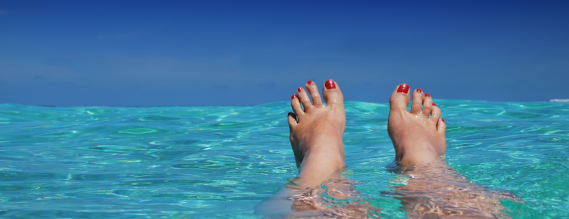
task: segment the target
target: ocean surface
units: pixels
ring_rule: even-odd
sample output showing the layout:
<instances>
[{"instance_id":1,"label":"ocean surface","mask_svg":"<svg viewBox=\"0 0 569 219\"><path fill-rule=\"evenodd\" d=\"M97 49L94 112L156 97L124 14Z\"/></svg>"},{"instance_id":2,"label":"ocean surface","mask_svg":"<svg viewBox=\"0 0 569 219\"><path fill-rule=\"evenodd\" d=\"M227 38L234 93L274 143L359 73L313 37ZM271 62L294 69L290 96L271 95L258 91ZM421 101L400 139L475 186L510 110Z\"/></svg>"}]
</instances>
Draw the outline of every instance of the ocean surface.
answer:
<instances>
[{"instance_id":1,"label":"ocean surface","mask_svg":"<svg viewBox=\"0 0 569 219\"><path fill-rule=\"evenodd\" d=\"M298 173L288 139L287 112L291 111L288 101L263 105L255 106L144 107L43 107L6 104L0 104L0 217L7 218L260 218L254 212L254 205L273 195ZM546 102L514 103L435 99L446 121L448 146L446 161L469 180L492 189L509 191L517 195L524 203L502 200L504 212L515 218L569 218L569 103L550 103ZM383 218L406 218L400 200L392 197L399 175L388 168L394 161L394 150L387 133L388 104L346 102L347 125L344 138L347 169L344 173L348 179L359 182L354 187L369 204L380 209L379 215Z\"/></svg>"}]
</instances>

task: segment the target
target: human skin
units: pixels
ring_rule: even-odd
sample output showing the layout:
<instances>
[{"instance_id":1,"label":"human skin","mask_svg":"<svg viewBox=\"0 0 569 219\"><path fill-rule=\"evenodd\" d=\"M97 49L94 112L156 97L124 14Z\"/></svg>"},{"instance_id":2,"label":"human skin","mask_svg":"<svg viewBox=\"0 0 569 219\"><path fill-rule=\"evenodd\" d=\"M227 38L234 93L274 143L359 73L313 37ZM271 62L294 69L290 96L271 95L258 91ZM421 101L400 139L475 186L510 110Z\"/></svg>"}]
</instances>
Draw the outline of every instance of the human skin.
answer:
<instances>
[{"instance_id":1,"label":"human skin","mask_svg":"<svg viewBox=\"0 0 569 219\"><path fill-rule=\"evenodd\" d=\"M515 195L486 189L467 180L443 160L446 149L445 131L447 126L441 115L441 110L433 101L430 95L419 89L411 91L409 85L401 84L395 88L390 98L390 110L388 122L388 132L395 150L395 158L400 176L409 177L405 185L396 187L396 198L400 200L410 218L419 218L429 215L458 217L456 216L477 217L505 217L499 199L507 198L516 201ZM282 189L269 201L265 201L256 208L259 213L261 208L270 213L280 212L293 217L297 213L309 211L330 211L312 190L322 185L327 185L327 192L338 199L357 198L357 193L351 186L358 182L333 183L341 179L340 174L345 168L343 138L346 120L342 93L338 84L330 79L324 84L322 95L326 105L324 105L315 83L309 80L305 85L305 90L300 86L290 100L294 113L289 113L288 120L290 131L290 140L299 172L298 178L293 183ZM371 211L380 212L380 210L368 204L344 206L340 209L333 209L332 215L356 218L367 215ZM406 111L412 96L411 111ZM291 200L287 196L295 196L297 201ZM300 196L296 193L305 193Z\"/></svg>"},{"instance_id":2,"label":"human skin","mask_svg":"<svg viewBox=\"0 0 569 219\"><path fill-rule=\"evenodd\" d=\"M499 200L504 199L509 199L516 202L521 202L518 197L507 191L492 190L469 181L457 171L446 163L443 159L447 146L445 138L446 126L445 120L441 117L441 109L433 101L431 96L420 89L411 90L408 84L401 84L395 88L390 99L390 112L388 122L388 133L394 146L398 168L397 172L408 178L405 186L396 186L397 197L408 213L407 218L441 217L464 218L506 218L510 217L503 212L503 207ZM406 111L412 94L411 111Z\"/></svg>"},{"instance_id":3,"label":"human skin","mask_svg":"<svg viewBox=\"0 0 569 219\"><path fill-rule=\"evenodd\" d=\"M255 213L265 215L286 215L293 218L299 211L324 211L328 208L318 198L315 191L324 183L329 186L328 191L338 198L346 198L345 193L336 191L350 190L345 183L327 183L333 179L339 179L345 165L344 160L344 150L342 140L346 121L342 93L338 84L332 80L327 80L324 84L321 97L316 84L309 80L303 88L299 87L291 99L291 105L294 113L289 113L288 120L290 135L290 140L296 163L299 170L299 176L278 191L274 196L263 201L255 206ZM322 97L326 104L322 101Z\"/></svg>"},{"instance_id":4,"label":"human skin","mask_svg":"<svg viewBox=\"0 0 569 219\"><path fill-rule=\"evenodd\" d=\"M342 140L346 122L342 93L337 83L332 80L327 80L323 89L323 95L326 105L322 103L316 84L309 80L305 85L306 90L301 87L297 89L297 93L291 97L291 105L294 112L289 114L288 119L290 131L290 140L302 183L304 187L318 186L325 181L338 176L345 165L343 144ZM440 118L441 110L433 103L429 94L423 94L422 90L418 89L413 92L413 101L410 112L406 112L410 97L409 85L405 84L397 86L390 98L390 111L388 123L388 131L396 151L396 160L400 166L407 166L415 164L432 162L445 153L446 148L445 133L446 127L444 119ZM313 102L309 100L310 95Z\"/></svg>"},{"instance_id":5,"label":"human skin","mask_svg":"<svg viewBox=\"0 0 569 219\"><path fill-rule=\"evenodd\" d=\"M393 92L390 98L390 109L388 123L388 133L393 143L396 154L396 160L400 166L407 166L415 164L432 162L445 153L446 149L446 142L445 137L446 125L443 118L441 118L441 111L439 107L433 103L431 96L427 93L423 93L422 89L417 89L412 92L407 84L400 84ZM413 100L411 104L411 111L407 112L407 107L410 100L410 92L413 96Z\"/></svg>"},{"instance_id":6,"label":"human skin","mask_svg":"<svg viewBox=\"0 0 569 219\"><path fill-rule=\"evenodd\" d=\"M342 93L338 84L332 80L325 81L323 92L323 98L326 104L323 104L316 85L313 81L308 81L305 85L305 89L298 87L296 94L291 97L291 105L294 113L289 113L288 120L290 131L290 142L295 155L295 159L298 167L301 186L306 187L318 186L323 182L332 178L337 178L345 166L344 157L344 149L342 140L346 122ZM308 98L310 94L312 101Z\"/></svg>"}]
</instances>

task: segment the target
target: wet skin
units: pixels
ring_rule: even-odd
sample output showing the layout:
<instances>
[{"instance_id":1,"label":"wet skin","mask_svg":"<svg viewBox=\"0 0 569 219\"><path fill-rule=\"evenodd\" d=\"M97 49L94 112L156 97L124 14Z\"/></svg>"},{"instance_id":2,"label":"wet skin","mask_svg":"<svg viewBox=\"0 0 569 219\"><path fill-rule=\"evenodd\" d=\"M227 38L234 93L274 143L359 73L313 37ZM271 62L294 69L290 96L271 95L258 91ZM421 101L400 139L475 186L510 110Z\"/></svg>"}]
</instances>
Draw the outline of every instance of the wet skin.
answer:
<instances>
[{"instance_id":1,"label":"wet skin","mask_svg":"<svg viewBox=\"0 0 569 219\"><path fill-rule=\"evenodd\" d=\"M396 153L396 160L400 166L407 166L415 164L432 162L445 153L446 149L445 133L446 129L446 125L443 118L441 118L441 109L433 103L431 97L427 92L426 94L420 89L410 92L410 89L408 84L400 84L393 92L390 99L390 110L388 122L388 133L393 143ZM407 107L410 100L410 93L412 93L413 99L410 112L407 111Z\"/></svg>"},{"instance_id":2,"label":"wet skin","mask_svg":"<svg viewBox=\"0 0 569 219\"><path fill-rule=\"evenodd\" d=\"M333 209L326 206L330 203L324 202L320 196L320 186L324 184L327 186L326 193L332 197L340 199L355 199L358 192L353 189L354 181L341 178L340 174L344 169L344 149L342 140L346 121L342 93L338 84L331 79L325 82L321 96L315 83L310 80L305 84L305 88L299 87L291 99L291 105L294 113L289 113L288 120L290 131L290 140L299 172L298 177L279 190L274 196L258 204L255 208L256 214L269 215L280 215L277 217L317 217L325 215L341 218L358 218L367 214L373 209L377 212L380 210L368 205L362 205L356 202ZM323 96L326 106L322 101Z\"/></svg>"},{"instance_id":3,"label":"wet skin","mask_svg":"<svg viewBox=\"0 0 569 219\"><path fill-rule=\"evenodd\" d=\"M299 176L302 180L302 187L318 186L325 181L338 176L345 166L344 159L344 150L342 140L346 122L343 101L343 96L337 83L332 80L327 80L323 89L323 95L327 105L323 104L315 83L308 81L305 85L306 90L301 87L297 89L297 93L291 97L291 105L294 112L289 114L288 119L290 131L290 139L296 162L300 170ZM444 119L440 118L441 110L433 103L429 94L423 94L422 90L418 89L413 92L413 101L410 113L406 111L410 98L409 86L404 83L395 89L390 99L390 112L388 126L388 131L396 151L396 159L399 165L404 166L435 161L440 156L444 154L446 149L445 133L446 127ZM313 101L308 98L309 94Z\"/></svg>"},{"instance_id":4,"label":"wet skin","mask_svg":"<svg viewBox=\"0 0 569 219\"><path fill-rule=\"evenodd\" d=\"M342 140L346 122L343 101L343 95L337 83L332 80L327 80L323 89L323 96L326 106L322 102L316 84L309 80L305 85L306 89L298 88L296 94L291 97L291 105L294 112L289 114L288 119L290 131L290 140L299 172L299 176L302 181L301 185L305 187L318 186L323 182L332 178L337 178L345 166L344 159L344 150ZM310 101L309 94L311 98L313 102Z\"/></svg>"},{"instance_id":5,"label":"wet skin","mask_svg":"<svg viewBox=\"0 0 569 219\"><path fill-rule=\"evenodd\" d=\"M396 160L399 167L397 172L408 177L407 185L396 187L397 198L401 201L410 218L421 218L431 216L439 218L444 217L461 218L465 217L472 218L506 218L510 216L503 212L503 207L499 200L508 199L517 202L522 201L511 192L492 190L469 181L457 171L451 167L443 160L446 150L446 142L445 138L446 124L441 115L441 110L433 101L431 95L424 93L420 88L411 92L408 84L401 84L393 92L390 99L390 112L388 122L388 133L393 143L396 153ZM408 113L407 107L412 94L411 109Z\"/></svg>"},{"instance_id":6,"label":"wet skin","mask_svg":"<svg viewBox=\"0 0 569 219\"><path fill-rule=\"evenodd\" d=\"M395 148L395 160L398 166L397 172L408 177L407 185L396 187L396 196L402 203L410 218L419 218L430 215L438 217L506 217L498 200L506 198L514 201L518 201L515 195L507 192L490 190L468 181L442 159L446 150L445 130L446 126L439 107L433 101L430 95L419 89L411 91L409 85L401 84L395 88L390 98L390 110L388 122L388 133ZM299 176L295 182L280 190L273 199L259 204L256 209L272 209L273 213L281 212L293 217L297 216L292 210L309 210L326 211L326 207L320 203L311 191L323 184L327 185L328 190L338 199L355 197L358 192L352 189L354 182L332 183L335 181L342 182L340 175L345 166L343 144L342 140L346 122L343 101L343 96L338 84L332 80L327 80L322 92L326 106L322 102L316 84L309 80L305 85L305 90L301 86L291 98L291 105L294 113L289 113L288 120L290 131L290 140L299 172ZM371 210L379 212L377 208L365 204L357 206L345 206L341 209L335 209L332 215L343 217L356 217L365 216ZM412 95L411 110L406 110Z\"/></svg>"}]
</instances>

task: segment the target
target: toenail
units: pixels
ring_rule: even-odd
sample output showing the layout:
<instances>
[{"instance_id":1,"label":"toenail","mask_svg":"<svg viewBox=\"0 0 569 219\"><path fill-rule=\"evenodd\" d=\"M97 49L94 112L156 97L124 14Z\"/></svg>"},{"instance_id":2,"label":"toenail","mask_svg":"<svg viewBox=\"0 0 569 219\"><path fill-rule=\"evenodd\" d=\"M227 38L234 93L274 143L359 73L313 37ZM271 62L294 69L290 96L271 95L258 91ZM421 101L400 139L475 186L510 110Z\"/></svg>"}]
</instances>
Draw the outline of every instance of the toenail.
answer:
<instances>
[{"instance_id":1,"label":"toenail","mask_svg":"<svg viewBox=\"0 0 569 219\"><path fill-rule=\"evenodd\" d=\"M432 103L432 106L438 106L434 103Z\"/></svg>"},{"instance_id":2,"label":"toenail","mask_svg":"<svg viewBox=\"0 0 569 219\"><path fill-rule=\"evenodd\" d=\"M415 90L418 92L422 92L422 90L418 88L418 89Z\"/></svg>"},{"instance_id":3,"label":"toenail","mask_svg":"<svg viewBox=\"0 0 569 219\"><path fill-rule=\"evenodd\" d=\"M409 89L409 85L405 83L404 83L400 85L397 91L399 93L408 93Z\"/></svg>"},{"instance_id":4,"label":"toenail","mask_svg":"<svg viewBox=\"0 0 569 219\"><path fill-rule=\"evenodd\" d=\"M327 80L325 83L325 87L328 89L336 89L336 87L334 81L331 79Z\"/></svg>"},{"instance_id":5,"label":"toenail","mask_svg":"<svg viewBox=\"0 0 569 219\"><path fill-rule=\"evenodd\" d=\"M298 92L302 92L303 90L302 86L301 88L300 86L297 90Z\"/></svg>"},{"instance_id":6,"label":"toenail","mask_svg":"<svg viewBox=\"0 0 569 219\"><path fill-rule=\"evenodd\" d=\"M445 122L444 118L441 118L442 122Z\"/></svg>"},{"instance_id":7,"label":"toenail","mask_svg":"<svg viewBox=\"0 0 569 219\"><path fill-rule=\"evenodd\" d=\"M313 81L310 80L306 83L309 85L313 84Z\"/></svg>"},{"instance_id":8,"label":"toenail","mask_svg":"<svg viewBox=\"0 0 569 219\"><path fill-rule=\"evenodd\" d=\"M291 100L298 97L297 96L296 94L295 94L293 94L291 98Z\"/></svg>"},{"instance_id":9,"label":"toenail","mask_svg":"<svg viewBox=\"0 0 569 219\"><path fill-rule=\"evenodd\" d=\"M431 97L430 94L426 93L425 96L426 97Z\"/></svg>"}]
</instances>

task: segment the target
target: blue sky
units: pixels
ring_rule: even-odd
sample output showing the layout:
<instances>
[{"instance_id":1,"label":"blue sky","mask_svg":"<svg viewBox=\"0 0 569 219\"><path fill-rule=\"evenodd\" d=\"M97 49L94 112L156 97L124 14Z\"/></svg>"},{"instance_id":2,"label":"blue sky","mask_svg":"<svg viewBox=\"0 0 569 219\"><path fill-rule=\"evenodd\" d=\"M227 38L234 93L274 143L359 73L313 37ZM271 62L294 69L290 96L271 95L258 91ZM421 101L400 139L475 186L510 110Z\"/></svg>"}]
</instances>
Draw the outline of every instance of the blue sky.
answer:
<instances>
[{"instance_id":1,"label":"blue sky","mask_svg":"<svg viewBox=\"0 0 569 219\"><path fill-rule=\"evenodd\" d=\"M246 105L254 105L286 100L309 79L321 86L327 78L336 80L344 91L346 100L385 103L395 86L404 82L431 94L434 98L521 102L530 101L546 101L553 98L569 98L569 1L559 1L301 1L0 1L0 102L33 105L79 106Z\"/></svg>"}]
</instances>

